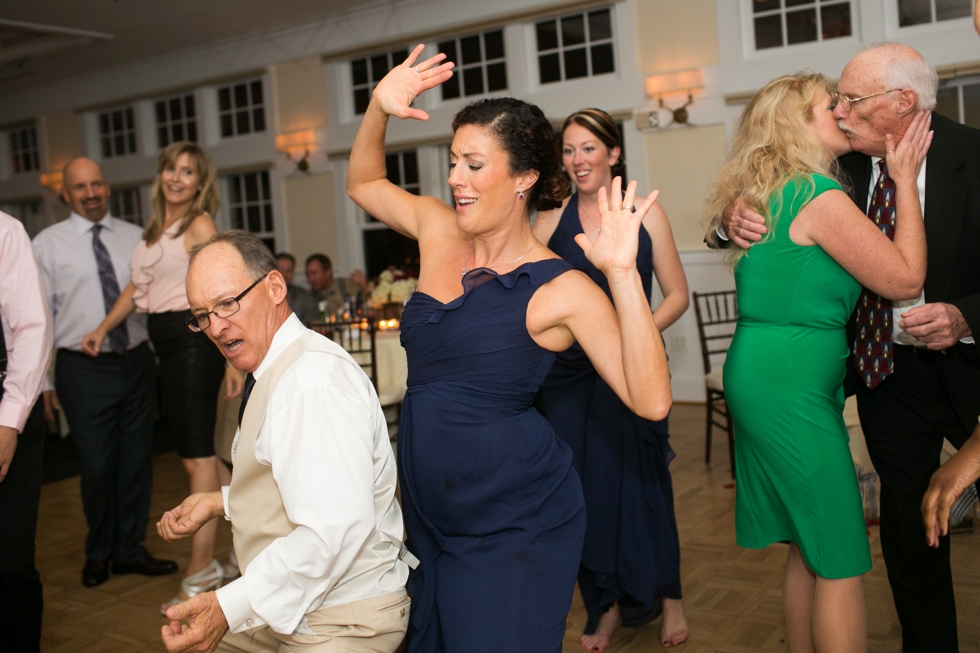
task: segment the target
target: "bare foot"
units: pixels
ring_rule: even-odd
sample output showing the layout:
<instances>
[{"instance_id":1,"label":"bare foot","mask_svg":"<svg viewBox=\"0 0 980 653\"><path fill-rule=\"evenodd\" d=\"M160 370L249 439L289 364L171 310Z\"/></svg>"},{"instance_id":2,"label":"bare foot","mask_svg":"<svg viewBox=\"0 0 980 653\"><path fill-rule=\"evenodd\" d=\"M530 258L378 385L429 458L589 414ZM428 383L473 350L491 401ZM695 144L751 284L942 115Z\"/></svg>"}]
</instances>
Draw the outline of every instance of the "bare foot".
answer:
<instances>
[{"instance_id":1,"label":"bare foot","mask_svg":"<svg viewBox=\"0 0 980 653\"><path fill-rule=\"evenodd\" d=\"M689 633L688 623L684 611L682 601L677 599L671 599L663 598L663 618L661 634L661 643L664 648L677 645L687 640Z\"/></svg>"},{"instance_id":2,"label":"bare foot","mask_svg":"<svg viewBox=\"0 0 980 653\"><path fill-rule=\"evenodd\" d=\"M604 613L600 619L596 632L591 635L583 635L580 640L583 648L591 653L601 653L610 643L612 634L620 627L622 621L617 601L608 611Z\"/></svg>"}]
</instances>

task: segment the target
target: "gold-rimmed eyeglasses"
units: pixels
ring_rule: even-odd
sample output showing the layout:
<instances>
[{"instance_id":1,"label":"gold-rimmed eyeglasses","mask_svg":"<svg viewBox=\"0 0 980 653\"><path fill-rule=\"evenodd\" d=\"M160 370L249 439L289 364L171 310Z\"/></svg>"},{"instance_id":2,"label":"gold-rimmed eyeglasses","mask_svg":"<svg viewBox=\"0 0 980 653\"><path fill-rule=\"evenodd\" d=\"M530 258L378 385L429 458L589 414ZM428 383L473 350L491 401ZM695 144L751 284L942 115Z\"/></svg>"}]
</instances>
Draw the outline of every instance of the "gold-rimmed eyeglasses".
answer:
<instances>
[{"instance_id":1,"label":"gold-rimmed eyeglasses","mask_svg":"<svg viewBox=\"0 0 980 653\"><path fill-rule=\"evenodd\" d=\"M268 276L267 273L255 281L247 288L235 297L222 300L215 305L210 312L193 315L187 318L186 323L190 330L196 332L201 332L208 328L210 324L210 315L213 314L220 318L224 319L232 316L240 310L240 300L252 289L260 282Z\"/></svg>"},{"instance_id":2,"label":"gold-rimmed eyeglasses","mask_svg":"<svg viewBox=\"0 0 980 653\"><path fill-rule=\"evenodd\" d=\"M839 104L843 105L845 111L849 112L853 109L853 105L864 100L881 95L897 91L903 91L902 87L879 92L856 98L852 98L842 94L838 91L831 91L832 108Z\"/></svg>"}]
</instances>

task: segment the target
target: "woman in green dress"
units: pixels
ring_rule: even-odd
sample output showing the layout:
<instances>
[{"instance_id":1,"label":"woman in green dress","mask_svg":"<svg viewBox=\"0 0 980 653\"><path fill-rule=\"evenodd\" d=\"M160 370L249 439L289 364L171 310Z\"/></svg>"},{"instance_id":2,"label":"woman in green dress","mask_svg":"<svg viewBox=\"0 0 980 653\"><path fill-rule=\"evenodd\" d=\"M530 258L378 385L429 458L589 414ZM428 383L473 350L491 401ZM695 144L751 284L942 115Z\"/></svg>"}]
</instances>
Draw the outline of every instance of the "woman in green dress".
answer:
<instances>
[{"instance_id":1,"label":"woman in green dress","mask_svg":"<svg viewBox=\"0 0 980 653\"><path fill-rule=\"evenodd\" d=\"M900 142L887 140L886 176L879 180L885 211L881 227L855 206L837 180L836 158L851 151L846 137L831 114L838 98L823 75L801 73L772 80L748 103L738 123L731 152L709 201L711 215L719 215L738 197L765 216L770 235L747 251L733 247L729 255L735 270L739 318L724 370L724 386L736 433L736 533L739 546L759 549L780 541L790 544L782 599L792 651L866 651L866 622L862 575L872 568L862 506L842 415L844 396L842 386L850 353L844 330L863 286L895 301L919 296L927 269L925 239L916 180L931 139L928 113L917 114ZM895 241L885 235L891 217Z\"/></svg>"}]
</instances>

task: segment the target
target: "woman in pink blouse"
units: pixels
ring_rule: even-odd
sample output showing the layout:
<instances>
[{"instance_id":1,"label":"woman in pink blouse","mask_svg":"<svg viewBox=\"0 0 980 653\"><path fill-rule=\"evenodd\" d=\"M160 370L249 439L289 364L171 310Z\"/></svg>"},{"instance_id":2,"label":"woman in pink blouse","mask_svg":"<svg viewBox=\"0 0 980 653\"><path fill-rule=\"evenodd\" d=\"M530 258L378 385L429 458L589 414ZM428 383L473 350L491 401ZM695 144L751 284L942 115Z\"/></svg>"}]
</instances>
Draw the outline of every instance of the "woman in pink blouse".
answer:
<instances>
[{"instance_id":1,"label":"woman in pink blouse","mask_svg":"<svg viewBox=\"0 0 980 653\"><path fill-rule=\"evenodd\" d=\"M160 363L159 376L162 414L167 420L175 447L190 478L190 493L220 490L217 462L213 443L216 414L216 398L225 371L224 358L203 333L190 331L185 323L191 314L184 286L188 262L188 252L193 246L206 240L217 231L212 215L219 209L215 167L208 153L196 144L184 141L173 143L162 151L158 160L158 173L152 188L152 215L131 260L131 280L101 325L82 341L87 354L97 356L102 339L135 310L148 313L148 328L151 341ZM195 594L217 588L223 579L222 565L213 557L217 522L212 522L194 535L190 560L179 593L162 610ZM235 384L235 379L229 379L229 394Z\"/></svg>"}]
</instances>

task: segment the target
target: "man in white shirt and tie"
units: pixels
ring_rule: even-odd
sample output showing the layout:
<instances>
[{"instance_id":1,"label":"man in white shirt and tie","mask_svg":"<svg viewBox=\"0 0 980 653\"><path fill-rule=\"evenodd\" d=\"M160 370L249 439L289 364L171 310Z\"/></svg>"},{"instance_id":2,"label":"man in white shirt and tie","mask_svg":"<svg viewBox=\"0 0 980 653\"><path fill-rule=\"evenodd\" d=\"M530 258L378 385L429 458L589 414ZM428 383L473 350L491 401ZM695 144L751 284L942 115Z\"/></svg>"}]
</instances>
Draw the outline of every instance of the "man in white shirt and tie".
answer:
<instances>
[{"instance_id":1,"label":"man in white shirt and tie","mask_svg":"<svg viewBox=\"0 0 980 653\"><path fill-rule=\"evenodd\" d=\"M337 344L305 328L286 303L287 286L268 247L249 233L235 230L219 233L192 251L186 284L191 311L189 328L205 331L234 367L248 373L239 427L233 447L234 471L231 485L220 492L196 494L162 516L157 530L167 540L190 536L210 519L223 515L231 521L242 577L214 592L202 593L167 611L172 624L162 627L162 637L168 651L262 651L279 650L395 652L408 626L410 600L404 589L412 556L404 548L402 515L395 498L396 469L383 414L373 385L355 361Z\"/></svg>"},{"instance_id":2,"label":"man in white shirt and tie","mask_svg":"<svg viewBox=\"0 0 980 653\"><path fill-rule=\"evenodd\" d=\"M54 345L57 351L55 384L47 383L44 394L47 417L53 419L52 409L60 403L81 459L81 497L89 531L85 543L86 562L81 573L84 587L94 587L108 580L111 560L114 574L166 575L177 571L175 562L155 559L142 546L148 522L152 487L154 357L148 345L145 315L133 314L104 340L99 357L93 358L82 352L82 338L100 324L130 279L130 258L143 233L140 228L109 215L110 188L97 162L78 157L64 167L62 197L73 209L68 219L46 228L32 241L54 322Z\"/></svg>"}]
</instances>

